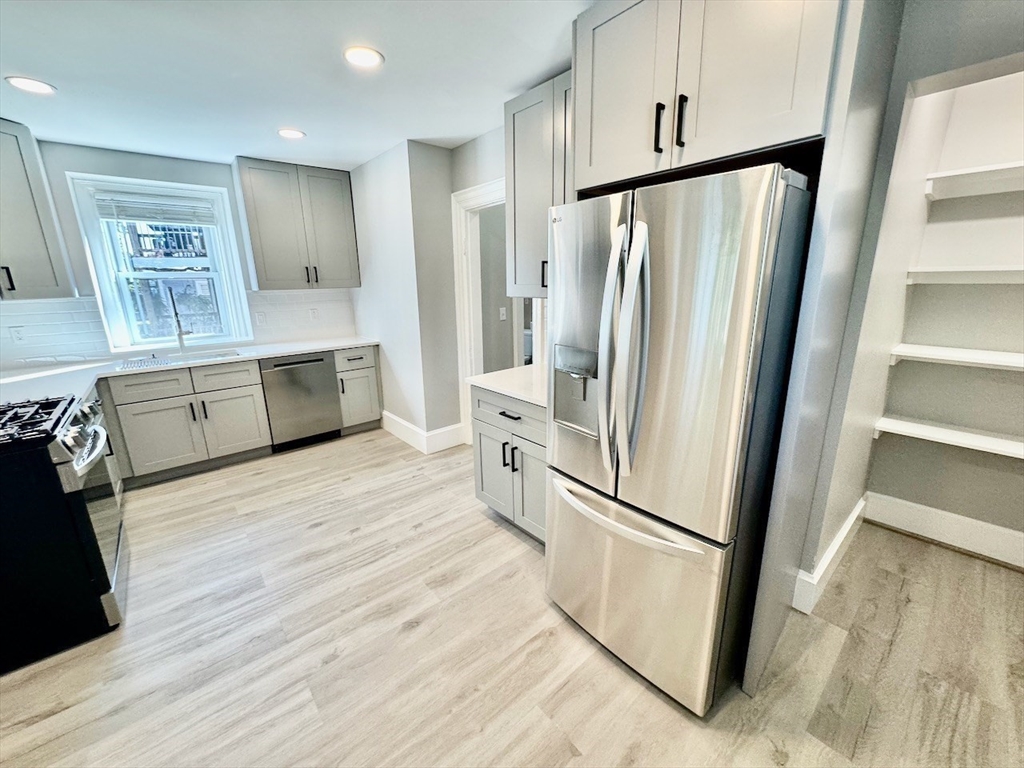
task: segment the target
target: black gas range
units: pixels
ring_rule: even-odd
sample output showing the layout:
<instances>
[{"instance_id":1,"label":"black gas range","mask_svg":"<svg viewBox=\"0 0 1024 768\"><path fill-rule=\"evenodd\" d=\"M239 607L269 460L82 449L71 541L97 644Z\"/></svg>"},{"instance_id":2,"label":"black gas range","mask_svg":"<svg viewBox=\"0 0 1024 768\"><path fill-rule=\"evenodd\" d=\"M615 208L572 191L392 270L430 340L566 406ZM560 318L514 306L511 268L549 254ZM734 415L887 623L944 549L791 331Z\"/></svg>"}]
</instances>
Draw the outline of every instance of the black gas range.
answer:
<instances>
[{"instance_id":1,"label":"black gas range","mask_svg":"<svg viewBox=\"0 0 1024 768\"><path fill-rule=\"evenodd\" d=\"M121 476L105 426L101 405L94 392L83 400L70 396L0 405L0 592L5 625L0 635L0 675L115 629L122 620L127 588L128 546L121 510Z\"/></svg>"}]
</instances>

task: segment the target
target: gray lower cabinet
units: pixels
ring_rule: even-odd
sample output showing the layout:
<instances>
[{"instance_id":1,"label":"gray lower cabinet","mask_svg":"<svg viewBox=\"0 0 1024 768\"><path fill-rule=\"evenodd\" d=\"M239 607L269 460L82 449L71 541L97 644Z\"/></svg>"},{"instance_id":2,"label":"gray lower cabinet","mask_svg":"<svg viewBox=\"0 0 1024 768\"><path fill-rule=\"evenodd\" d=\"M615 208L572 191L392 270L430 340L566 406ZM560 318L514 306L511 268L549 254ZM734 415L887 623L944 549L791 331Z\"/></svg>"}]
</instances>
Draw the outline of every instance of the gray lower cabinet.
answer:
<instances>
[{"instance_id":1,"label":"gray lower cabinet","mask_svg":"<svg viewBox=\"0 0 1024 768\"><path fill-rule=\"evenodd\" d=\"M202 427L209 457L214 458L271 445L270 427L262 385L251 385L237 388L202 393L196 396L202 416Z\"/></svg>"},{"instance_id":2,"label":"gray lower cabinet","mask_svg":"<svg viewBox=\"0 0 1024 768\"><path fill-rule=\"evenodd\" d=\"M194 394L117 406L117 413L135 476L183 466L209 458L203 427L200 423Z\"/></svg>"},{"instance_id":3,"label":"gray lower cabinet","mask_svg":"<svg viewBox=\"0 0 1024 768\"><path fill-rule=\"evenodd\" d=\"M514 522L541 541L545 541L546 491L546 448L513 435L510 460L513 479Z\"/></svg>"},{"instance_id":4,"label":"gray lower cabinet","mask_svg":"<svg viewBox=\"0 0 1024 768\"><path fill-rule=\"evenodd\" d=\"M546 481L546 448L483 421L473 419L476 497L495 511L541 541L545 540Z\"/></svg>"},{"instance_id":5,"label":"gray lower cabinet","mask_svg":"<svg viewBox=\"0 0 1024 768\"><path fill-rule=\"evenodd\" d=\"M349 427L379 420L381 416L381 408L378 393L378 380L376 367L338 372L343 427Z\"/></svg>"}]
</instances>

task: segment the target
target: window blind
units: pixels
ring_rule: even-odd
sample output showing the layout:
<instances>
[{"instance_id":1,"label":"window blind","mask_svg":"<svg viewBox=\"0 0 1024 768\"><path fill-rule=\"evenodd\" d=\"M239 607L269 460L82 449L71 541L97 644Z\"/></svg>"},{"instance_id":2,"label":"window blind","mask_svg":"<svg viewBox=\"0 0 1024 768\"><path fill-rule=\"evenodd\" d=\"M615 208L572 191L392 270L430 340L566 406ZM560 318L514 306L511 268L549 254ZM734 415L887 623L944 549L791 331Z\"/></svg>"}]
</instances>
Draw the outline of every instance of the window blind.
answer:
<instances>
[{"instance_id":1,"label":"window blind","mask_svg":"<svg viewBox=\"0 0 1024 768\"><path fill-rule=\"evenodd\" d=\"M213 205L209 201L174 196L160 197L122 194L116 195L98 193L95 197L98 215L105 219L157 222L176 224L207 225L213 226L218 223Z\"/></svg>"}]
</instances>

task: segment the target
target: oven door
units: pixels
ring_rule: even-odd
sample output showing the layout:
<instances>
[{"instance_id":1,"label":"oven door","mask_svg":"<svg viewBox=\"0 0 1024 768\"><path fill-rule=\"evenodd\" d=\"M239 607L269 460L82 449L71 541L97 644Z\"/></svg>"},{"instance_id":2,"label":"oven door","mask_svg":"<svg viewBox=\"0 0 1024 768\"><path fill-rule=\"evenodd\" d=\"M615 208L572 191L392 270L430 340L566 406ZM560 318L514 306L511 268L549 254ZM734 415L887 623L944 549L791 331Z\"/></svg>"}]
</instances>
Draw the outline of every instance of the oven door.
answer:
<instances>
[{"instance_id":1,"label":"oven door","mask_svg":"<svg viewBox=\"0 0 1024 768\"><path fill-rule=\"evenodd\" d=\"M86 447L79 451L73 460L58 467L69 504L99 595L103 596L115 590L122 535L121 480L103 421L99 417L87 427L88 440ZM120 622L120 616L107 607L108 600L103 601L112 627Z\"/></svg>"}]
</instances>

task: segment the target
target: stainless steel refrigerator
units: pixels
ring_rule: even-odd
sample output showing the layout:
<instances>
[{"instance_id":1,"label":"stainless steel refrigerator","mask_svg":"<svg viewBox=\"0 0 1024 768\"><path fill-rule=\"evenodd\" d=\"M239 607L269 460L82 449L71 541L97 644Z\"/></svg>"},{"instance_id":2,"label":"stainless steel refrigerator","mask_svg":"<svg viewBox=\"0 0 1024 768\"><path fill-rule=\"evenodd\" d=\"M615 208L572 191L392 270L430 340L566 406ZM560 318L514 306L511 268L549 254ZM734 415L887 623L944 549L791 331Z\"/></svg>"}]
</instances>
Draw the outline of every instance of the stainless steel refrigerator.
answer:
<instances>
[{"instance_id":1,"label":"stainless steel refrigerator","mask_svg":"<svg viewBox=\"0 0 1024 768\"><path fill-rule=\"evenodd\" d=\"M686 707L703 716L742 667L747 642L798 299L809 203L805 178L776 164L655 186L550 208L549 359L546 581L548 596L582 627L626 663Z\"/></svg>"}]
</instances>

